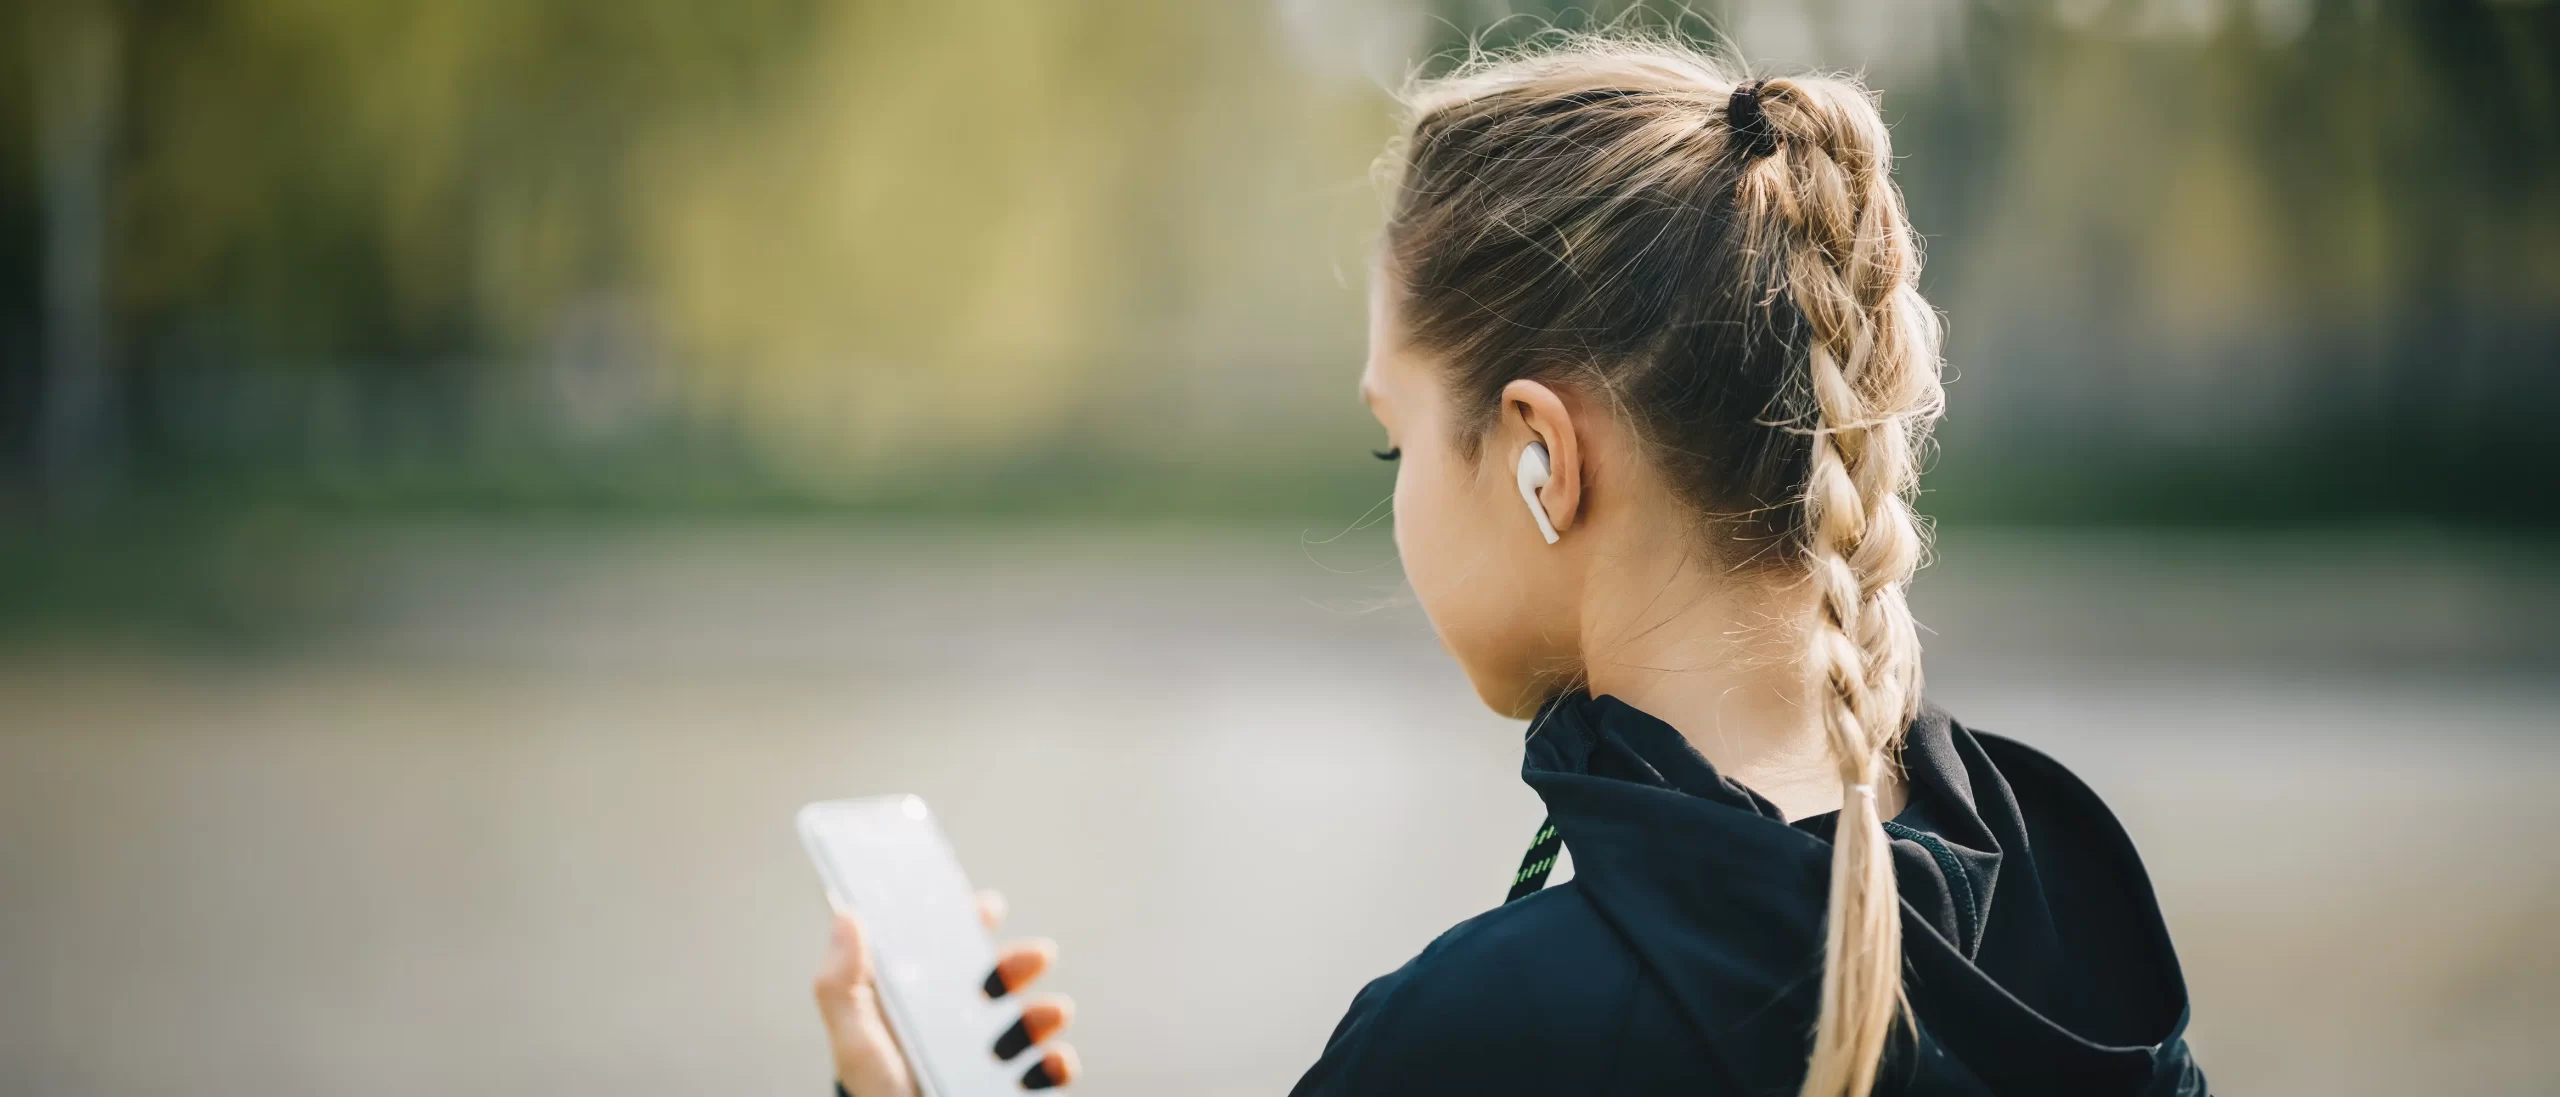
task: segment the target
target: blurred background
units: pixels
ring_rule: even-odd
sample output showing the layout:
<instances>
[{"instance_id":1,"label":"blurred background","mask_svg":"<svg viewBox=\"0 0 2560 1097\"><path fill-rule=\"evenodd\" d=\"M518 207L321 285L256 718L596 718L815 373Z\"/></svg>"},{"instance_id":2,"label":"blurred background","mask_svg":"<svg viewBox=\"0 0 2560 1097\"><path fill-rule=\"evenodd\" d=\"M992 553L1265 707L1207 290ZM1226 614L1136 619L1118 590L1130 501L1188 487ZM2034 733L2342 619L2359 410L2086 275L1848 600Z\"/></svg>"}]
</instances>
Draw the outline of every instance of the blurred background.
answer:
<instances>
[{"instance_id":1,"label":"blurred background","mask_svg":"<svg viewBox=\"0 0 2560 1097\"><path fill-rule=\"evenodd\" d=\"M23 0L0 20L0 1094L823 1093L827 1066L806 991L825 917L789 822L802 800L901 789L932 798L976 878L1009 889L1019 930L1060 936L1094 1093L1284 1093L1361 983L1499 897L1539 810L1516 778L1518 726L1482 713L1401 586L1373 426L1352 395L1391 86L1462 44L1627 17L1625 6L1426 0L887 4L864 0ZM2560 545L2553 523L2560 352L2560 4L2505 0L1734 0L1638 12L1778 65L1852 68L1884 88L1934 301L1950 314L1951 411L1922 508L1941 520L1940 559L1918 582L1934 695L1970 721L2054 752L2110 798L2146 851L2194 990L2198 1054L2223 1091L2280 1094L2559 1092L2560 860L2546 806L2560 772Z\"/></svg>"}]
</instances>

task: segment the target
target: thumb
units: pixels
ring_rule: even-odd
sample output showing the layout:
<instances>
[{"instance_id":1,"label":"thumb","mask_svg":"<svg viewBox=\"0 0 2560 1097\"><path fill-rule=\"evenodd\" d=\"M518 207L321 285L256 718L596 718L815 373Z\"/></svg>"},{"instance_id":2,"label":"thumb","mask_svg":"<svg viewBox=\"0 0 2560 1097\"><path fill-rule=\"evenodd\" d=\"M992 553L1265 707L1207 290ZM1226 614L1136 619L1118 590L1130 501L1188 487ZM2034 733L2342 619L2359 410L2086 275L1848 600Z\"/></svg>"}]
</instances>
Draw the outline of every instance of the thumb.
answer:
<instances>
[{"instance_id":1,"label":"thumb","mask_svg":"<svg viewBox=\"0 0 2560 1097\"><path fill-rule=\"evenodd\" d=\"M833 1014L867 1003L869 986L871 964L866 935L859 919L849 912L839 911L834 916L829 946L820 966L814 988L821 1009Z\"/></svg>"},{"instance_id":2,"label":"thumb","mask_svg":"<svg viewBox=\"0 0 2560 1097\"><path fill-rule=\"evenodd\" d=\"M840 909L834 918L828 950L813 985L835 1063L837 1081L844 1090L868 1097L910 1097L917 1092L914 1081L884 1018L872 980L872 965L863 926L857 917Z\"/></svg>"}]
</instances>

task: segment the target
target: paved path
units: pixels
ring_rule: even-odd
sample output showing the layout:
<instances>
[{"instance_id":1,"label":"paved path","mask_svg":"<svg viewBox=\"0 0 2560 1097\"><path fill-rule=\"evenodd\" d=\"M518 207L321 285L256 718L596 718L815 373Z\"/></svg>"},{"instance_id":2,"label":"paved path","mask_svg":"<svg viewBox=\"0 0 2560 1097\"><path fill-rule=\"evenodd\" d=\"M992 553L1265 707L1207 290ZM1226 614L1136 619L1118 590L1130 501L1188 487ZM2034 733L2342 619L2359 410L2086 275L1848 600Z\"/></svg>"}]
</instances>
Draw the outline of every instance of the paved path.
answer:
<instances>
[{"instance_id":1,"label":"paved path","mask_svg":"<svg viewBox=\"0 0 2560 1097\"><path fill-rule=\"evenodd\" d=\"M357 593L307 630L233 651L19 649L0 669L0 1094L797 1094L823 1092L823 1057L803 989L823 933L821 909L788 822L805 799L903 789L934 799L976 877L1010 890L1019 929L1062 937L1093 1093L1175 1096L1283 1093L1359 985L1498 896L1538 810L1516 778L1516 726L1480 713L1408 604L1372 534L1301 549L1293 531L1099 535L801 530L628 533L420 529L371 533L349 549ZM1973 721L2044 745L2110 795L2150 857L2198 996L2197 1043L2221 1090L2262 1094L2549 1093L2560 1085L2547 1034L2560 1028L2560 867L2547 805L2560 780L2560 683L2549 625L2560 585L2530 553L2400 538L2323 543L1980 537L1954 540L1926 589L1936 695Z\"/></svg>"}]
</instances>

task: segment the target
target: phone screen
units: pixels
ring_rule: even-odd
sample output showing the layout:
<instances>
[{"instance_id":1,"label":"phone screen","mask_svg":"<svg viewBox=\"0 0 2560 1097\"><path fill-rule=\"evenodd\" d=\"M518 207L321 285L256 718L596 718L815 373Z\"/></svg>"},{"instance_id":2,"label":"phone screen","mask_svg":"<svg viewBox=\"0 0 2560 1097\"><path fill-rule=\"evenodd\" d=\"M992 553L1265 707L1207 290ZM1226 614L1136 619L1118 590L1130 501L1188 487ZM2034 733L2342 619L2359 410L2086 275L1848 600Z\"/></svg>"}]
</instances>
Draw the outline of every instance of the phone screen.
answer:
<instances>
[{"instance_id":1,"label":"phone screen","mask_svg":"<svg viewBox=\"0 0 2560 1097\"><path fill-rule=\"evenodd\" d=\"M800 831L832 899L861 917L871 944L878 989L892 1025L926 1097L982 1097L1020 1092L1018 1070L995 1057L994 1045L1015 1019L1012 1003L987 999L983 986L997 961L993 944L978 917L973 889L922 799L909 795L810 803L799 812Z\"/></svg>"}]
</instances>

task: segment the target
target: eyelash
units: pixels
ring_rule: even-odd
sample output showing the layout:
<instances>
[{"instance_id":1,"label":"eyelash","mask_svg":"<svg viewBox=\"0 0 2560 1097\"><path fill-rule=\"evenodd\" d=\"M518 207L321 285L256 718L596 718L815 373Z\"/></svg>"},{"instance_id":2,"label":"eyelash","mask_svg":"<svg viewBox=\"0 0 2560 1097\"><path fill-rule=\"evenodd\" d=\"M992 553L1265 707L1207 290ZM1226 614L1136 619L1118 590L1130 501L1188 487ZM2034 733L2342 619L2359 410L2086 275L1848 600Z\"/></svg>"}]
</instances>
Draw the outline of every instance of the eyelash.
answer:
<instances>
[{"instance_id":1,"label":"eyelash","mask_svg":"<svg viewBox=\"0 0 2560 1097\"><path fill-rule=\"evenodd\" d=\"M1382 451L1373 451L1373 456L1380 460L1392 462L1398 460L1402 454L1399 446Z\"/></svg>"}]
</instances>

